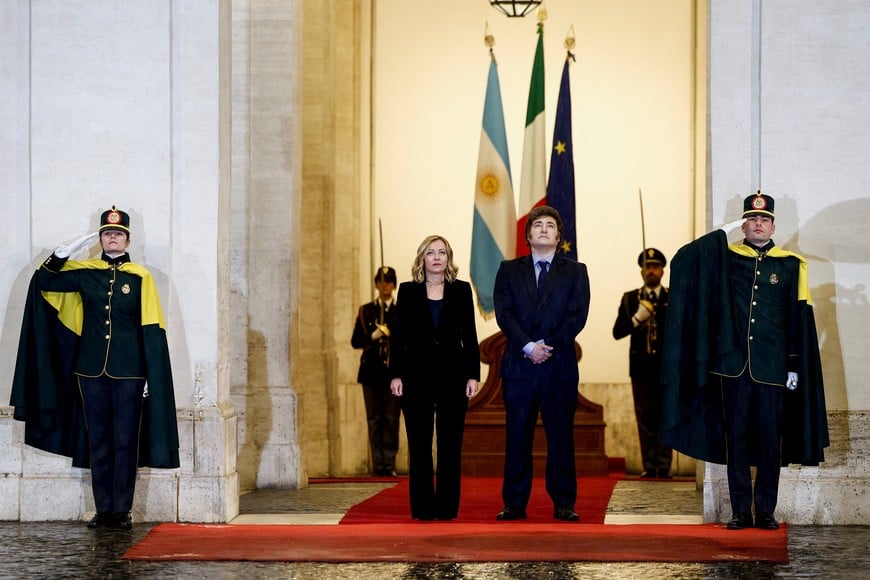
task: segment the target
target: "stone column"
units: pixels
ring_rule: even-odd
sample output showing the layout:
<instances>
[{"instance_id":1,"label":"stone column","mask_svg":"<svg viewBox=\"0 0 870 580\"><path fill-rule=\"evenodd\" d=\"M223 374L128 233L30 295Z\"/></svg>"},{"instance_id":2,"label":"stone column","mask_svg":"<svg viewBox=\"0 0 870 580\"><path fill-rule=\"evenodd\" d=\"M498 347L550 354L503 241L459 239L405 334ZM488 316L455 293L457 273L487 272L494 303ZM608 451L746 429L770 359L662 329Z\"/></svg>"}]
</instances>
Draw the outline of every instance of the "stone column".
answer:
<instances>
[{"instance_id":1,"label":"stone column","mask_svg":"<svg viewBox=\"0 0 870 580\"><path fill-rule=\"evenodd\" d=\"M315 286L304 286L300 269L301 261L315 259L323 249L317 240L308 247L300 240L301 205L315 195L302 189L302 152L301 41L302 1L244 0L233 2L233 177L229 265L232 380L232 399L239 413L239 465L242 489L305 486L306 480L302 462L297 424L299 403L306 381L297 362L300 336L319 337L320 321L300 330L300 296L317 290Z\"/></svg>"}]
</instances>

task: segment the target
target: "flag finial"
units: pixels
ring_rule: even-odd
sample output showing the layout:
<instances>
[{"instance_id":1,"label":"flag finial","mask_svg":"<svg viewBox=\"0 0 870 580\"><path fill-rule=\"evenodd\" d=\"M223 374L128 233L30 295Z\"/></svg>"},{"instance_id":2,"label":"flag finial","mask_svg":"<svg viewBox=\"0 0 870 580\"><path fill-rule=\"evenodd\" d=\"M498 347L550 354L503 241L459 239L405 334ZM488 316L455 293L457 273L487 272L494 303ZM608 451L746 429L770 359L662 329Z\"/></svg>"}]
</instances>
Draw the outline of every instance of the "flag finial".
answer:
<instances>
[{"instance_id":1,"label":"flag finial","mask_svg":"<svg viewBox=\"0 0 870 580\"><path fill-rule=\"evenodd\" d=\"M576 44L575 39L575 34L573 24L570 27L565 39L564 44L565 48L569 51L573 50Z\"/></svg>"}]
</instances>

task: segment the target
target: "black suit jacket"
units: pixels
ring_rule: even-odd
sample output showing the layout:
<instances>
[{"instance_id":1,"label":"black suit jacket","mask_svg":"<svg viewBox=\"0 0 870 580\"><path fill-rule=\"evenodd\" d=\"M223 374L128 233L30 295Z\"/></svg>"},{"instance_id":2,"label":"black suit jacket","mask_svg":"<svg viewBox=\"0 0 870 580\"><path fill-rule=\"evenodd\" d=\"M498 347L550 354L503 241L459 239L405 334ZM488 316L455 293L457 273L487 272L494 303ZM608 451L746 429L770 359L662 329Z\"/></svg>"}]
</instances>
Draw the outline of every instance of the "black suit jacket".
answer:
<instances>
[{"instance_id":1,"label":"black suit jacket","mask_svg":"<svg viewBox=\"0 0 870 580\"><path fill-rule=\"evenodd\" d=\"M440 326L436 329L432 320L425 285L421 282L403 282L400 286L397 302L397 318L391 342L390 374L395 378L401 378L403 383L430 382L434 377L460 382L464 386L468 379L480 380L480 360L471 287L469 283L456 279L451 283L445 283Z\"/></svg>"},{"instance_id":2,"label":"black suit jacket","mask_svg":"<svg viewBox=\"0 0 870 580\"><path fill-rule=\"evenodd\" d=\"M502 262L497 274L494 287L494 297L496 320L508 342L501 365L501 376L505 379L523 379L533 375L574 384L579 383L579 374L573 341L585 325L589 311L590 291L586 265L556 254L553 260L543 294L539 296L534 265L530 255ZM552 357L543 365L535 365L524 355L523 346L541 339L553 348Z\"/></svg>"}]
</instances>

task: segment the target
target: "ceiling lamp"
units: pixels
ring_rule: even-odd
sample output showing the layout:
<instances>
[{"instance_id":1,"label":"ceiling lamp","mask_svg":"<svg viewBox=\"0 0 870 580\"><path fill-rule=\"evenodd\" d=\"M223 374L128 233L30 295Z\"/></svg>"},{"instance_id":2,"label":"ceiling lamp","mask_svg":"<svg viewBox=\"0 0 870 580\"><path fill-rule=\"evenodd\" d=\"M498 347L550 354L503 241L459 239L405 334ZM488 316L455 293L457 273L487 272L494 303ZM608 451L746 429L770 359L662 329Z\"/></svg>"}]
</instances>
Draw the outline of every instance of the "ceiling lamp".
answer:
<instances>
[{"instance_id":1,"label":"ceiling lamp","mask_svg":"<svg viewBox=\"0 0 870 580\"><path fill-rule=\"evenodd\" d=\"M495 8L509 17L523 17L541 4L543 0L490 0L490 4Z\"/></svg>"}]
</instances>

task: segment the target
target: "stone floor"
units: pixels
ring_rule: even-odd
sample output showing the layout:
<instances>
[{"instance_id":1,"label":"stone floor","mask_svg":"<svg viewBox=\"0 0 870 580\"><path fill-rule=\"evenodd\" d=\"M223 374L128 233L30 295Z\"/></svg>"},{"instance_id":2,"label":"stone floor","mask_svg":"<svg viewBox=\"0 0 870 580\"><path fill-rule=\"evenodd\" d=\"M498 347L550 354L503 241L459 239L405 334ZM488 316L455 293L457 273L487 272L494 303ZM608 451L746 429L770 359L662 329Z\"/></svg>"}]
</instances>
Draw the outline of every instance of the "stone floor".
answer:
<instances>
[{"instance_id":1,"label":"stone floor","mask_svg":"<svg viewBox=\"0 0 870 580\"><path fill-rule=\"evenodd\" d=\"M144 537L154 524L136 523L132 531L88 530L82 522L21 523L0 521L0 578L194 578L333 579L375 578L418 579L601 579L636 578L653 579L726 578L866 578L870 567L870 526L793 526L789 528L790 563L782 564L736 562L716 564L603 563L563 563L529 562L522 563L390 564L253 563L249 562L129 562L119 559L127 548ZM261 490L241 498L241 515L231 523L335 523L349 507L391 484L377 483L314 484L303 490ZM692 482L653 482L629 480L618 483L608 508L606 523L700 521L701 496Z\"/></svg>"}]
</instances>

